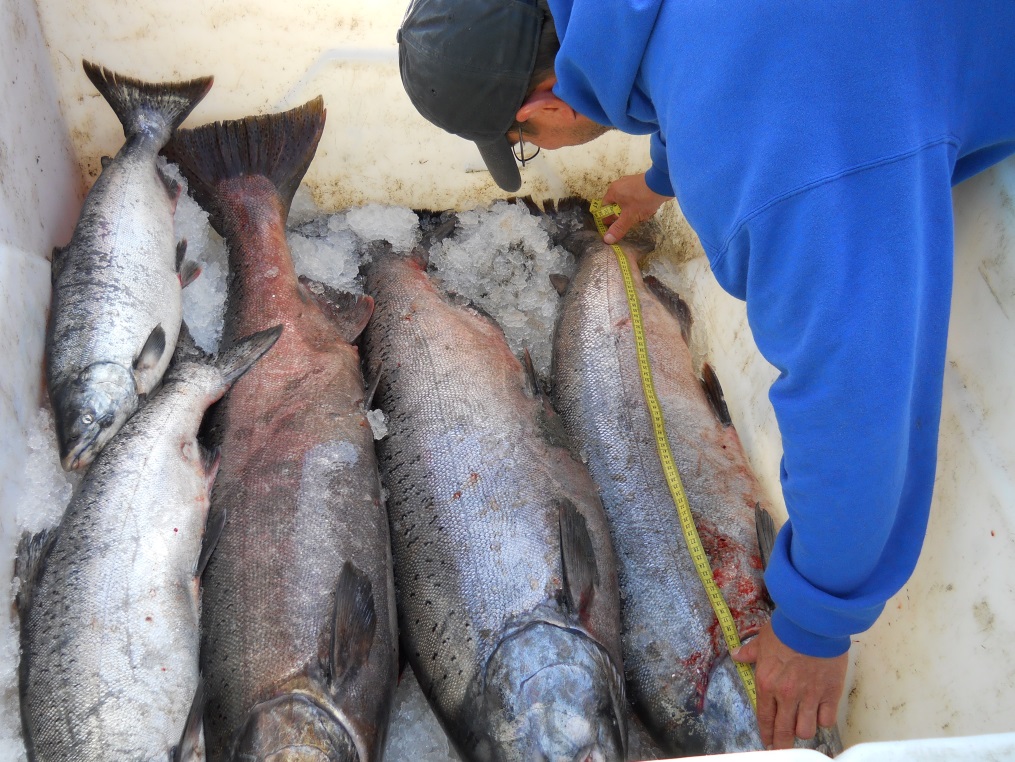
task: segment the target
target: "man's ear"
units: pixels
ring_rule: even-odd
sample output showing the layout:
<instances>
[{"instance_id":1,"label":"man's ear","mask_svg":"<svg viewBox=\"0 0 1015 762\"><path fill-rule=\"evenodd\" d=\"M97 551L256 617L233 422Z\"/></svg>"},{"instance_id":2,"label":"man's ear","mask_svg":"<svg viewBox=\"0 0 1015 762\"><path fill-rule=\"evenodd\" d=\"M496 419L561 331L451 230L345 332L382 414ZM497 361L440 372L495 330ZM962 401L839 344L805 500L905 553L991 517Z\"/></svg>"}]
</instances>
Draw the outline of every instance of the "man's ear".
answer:
<instances>
[{"instance_id":1,"label":"man's ear","mask_svg":"<svg viewBox=\"0 0 1015 762\"><path fill-rule=\"evenodd\" d=\"M550 89L535 91L523 104L516 114L516 121L525 122L535 117L544 117L554 121L563 118L572 120L576 117L574 110L563 101L554 95Z\"/></svg>"}]
</instances>

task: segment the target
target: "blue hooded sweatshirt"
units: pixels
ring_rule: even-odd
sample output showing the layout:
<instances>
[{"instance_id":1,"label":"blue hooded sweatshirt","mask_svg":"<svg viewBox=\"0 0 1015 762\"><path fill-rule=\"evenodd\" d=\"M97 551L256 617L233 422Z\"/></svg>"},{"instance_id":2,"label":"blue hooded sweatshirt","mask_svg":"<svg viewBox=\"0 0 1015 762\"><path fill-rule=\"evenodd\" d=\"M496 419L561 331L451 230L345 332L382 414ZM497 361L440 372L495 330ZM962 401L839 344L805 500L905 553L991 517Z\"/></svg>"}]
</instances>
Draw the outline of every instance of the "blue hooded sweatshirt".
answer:
<instances>
[{"instance_id":1,"label":"blue hooded sweatshirt","mask_svg":"<svg viewBox=\"0 0 1015 762\"><path fill-rule=\"evenodd\" d=\"M789 517L779 534L765 580L777 607L771 623L780 641L805 654L834 657L848 650L851 635L869 628L915 568L926 530L935 470L953 261L951 186L1015 151L1015 2L932 0L746 1L674 0L549 0L561 42L554 93L578 112L604 125L652 137L648 186L659 194L673 195L699 237L721 287L747 303L747 316L760 352L781 372L770 392L783 443L781 481Z\"/></svg>"}]
</instances>

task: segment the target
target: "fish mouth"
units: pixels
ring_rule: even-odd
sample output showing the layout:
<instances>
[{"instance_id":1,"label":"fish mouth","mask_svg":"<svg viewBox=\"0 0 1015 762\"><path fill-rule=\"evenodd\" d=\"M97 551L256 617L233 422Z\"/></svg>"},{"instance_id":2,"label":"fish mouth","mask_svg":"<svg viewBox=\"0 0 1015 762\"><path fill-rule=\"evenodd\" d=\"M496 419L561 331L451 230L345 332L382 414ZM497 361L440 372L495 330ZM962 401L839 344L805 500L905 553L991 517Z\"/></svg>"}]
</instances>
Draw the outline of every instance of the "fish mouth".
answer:
<instances>
[{"instance_id":1,"label":"fish mouth","mask_svg":"<svg viewBox=\"0 0 1015 762\"><path fill-rule=\"evenodd\" d=\"M94 446L98 439L98 432L89 436L76 439L61 455L61 466L66 471L80 471L87 467L94 459L95 455Z\"/></svg>"}]
</instances>

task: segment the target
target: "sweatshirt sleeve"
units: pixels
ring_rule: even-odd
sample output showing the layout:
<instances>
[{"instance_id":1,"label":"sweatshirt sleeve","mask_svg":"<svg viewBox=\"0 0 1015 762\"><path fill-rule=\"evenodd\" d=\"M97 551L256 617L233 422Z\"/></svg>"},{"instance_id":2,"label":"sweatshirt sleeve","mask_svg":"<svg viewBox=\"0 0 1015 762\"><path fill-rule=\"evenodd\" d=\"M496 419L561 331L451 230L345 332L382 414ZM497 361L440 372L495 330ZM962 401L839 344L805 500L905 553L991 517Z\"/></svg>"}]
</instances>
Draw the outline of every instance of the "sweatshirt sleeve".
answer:
<instances>
[{"instance_id":1,"label":"sweatshirt sleeve","mask_svg":"<svg viewBox=\"0 0 1015 762\"><path fill-rule=\"evenodd\" d=\"M712 262L717 279L732 293L746 297L749 322L760 351L781 372L770 392L783 443L781 481L790 520L780 530L765 581L777 606L772 622L778 638L797 651L814 656L835 656L848 650L851 635L869 628L913 572L924 539L934 478L952 273L951 145L943 143L832 178L775 200L741 224Z\"/></svg>"},{"instance_id":2,"label":"sweatshirt sleeve","mask_svg":"<svg viewBox=\"0 0 1015 762\"><path fill-rule=\"evenodd\" d=\"M669 175L665 143L660 133L656 132L652 134L650 141L650 157L652 165L645 175L645 182L651 190L658 194L671 197L675 195Z\"/></svg>"}]
</instances>

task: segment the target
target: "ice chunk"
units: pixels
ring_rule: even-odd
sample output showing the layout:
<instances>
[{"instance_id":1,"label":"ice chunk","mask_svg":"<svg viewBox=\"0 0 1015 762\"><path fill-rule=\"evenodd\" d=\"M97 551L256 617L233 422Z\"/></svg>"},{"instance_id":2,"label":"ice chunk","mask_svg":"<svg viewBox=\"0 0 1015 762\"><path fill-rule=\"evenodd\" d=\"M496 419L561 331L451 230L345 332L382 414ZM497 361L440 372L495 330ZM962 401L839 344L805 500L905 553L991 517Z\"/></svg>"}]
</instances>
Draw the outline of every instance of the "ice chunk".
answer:
<instances>
[{"instance_id":1,"label":"ice chunk","mask_svg":"<svg viewBox=\"0 0 1015 762\"><path fill-rule=\"evenodd\" d=\"M396 689L390 725L383 758L389 762L458 762L460 758L453 748L422 692L411 669L406 668Z\"/></svg>"},{"instance_id":2,"label":"ice chunk","mask_svg":"<svg viewBox=\"0 0 1015 762\"><path fill-rule=\"evenodd\" d=\"M367 419L370 424L373 434L375 440L383 439L388 433L388 429L386 421L386 417L382 410L376 409L367 412Z\"/></svg>"},{"instance_id":3,"label":"ice chunk","mask_svg":"<svg viewBox=\"0 0 1015 762\"><path fill-rule=\"evenodd\" d=\"M348 226L364 241L379 240L387 240L396 251L408 251L420 240L419 221L415 213L410 209L372 204L361 207L350 209L347 215Z\"/></svg>"}]
</instances>

